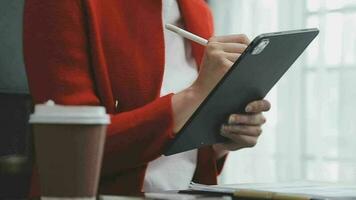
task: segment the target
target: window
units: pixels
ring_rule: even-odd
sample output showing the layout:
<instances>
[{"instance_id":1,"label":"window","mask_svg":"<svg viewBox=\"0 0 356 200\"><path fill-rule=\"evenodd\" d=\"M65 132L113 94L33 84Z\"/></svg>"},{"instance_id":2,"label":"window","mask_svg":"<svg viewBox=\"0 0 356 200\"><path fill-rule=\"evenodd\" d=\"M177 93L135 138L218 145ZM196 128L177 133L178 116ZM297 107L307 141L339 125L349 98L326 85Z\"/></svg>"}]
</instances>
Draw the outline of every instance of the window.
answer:
<instances>
[{"instance_id":1,"label":"window","mask_svg":"<svg viewBox=\"0 0 356 200\"><path fill-rule=\"evenodd\" d=\"M321 31L320 37L313 45L306 57L306 61L302 73L305 102L304 108L305 118L303 118L305 126L304 135L306 145L304 154L305 160L304 166L305 170L304 176L309 179L321 179L331 181L337 181L356 182L356 118L354 115L356 111L355 99L356 95L356 0L306 0L305 19L306 26L311 27L319 27ZM316 176L321 171L325 173Z\"/></svg>"},{"instance_id":2,"label":"window","mask_svg":"<svg viewBox=\"0 0 356 200\"><path fill-rule=\"evenodd\" d=\"M258 144L255 148L238 151L231 154L221 178L221 183L309 180L356 183L356 20L356 0L305 0L301 1L289 0L210 0L216 23L216 31L217 35L236 33L245 33L252 38L260 33L317 26L320 30L320 34L304 54L287 73L267 97L273 103L273 109L267 114L268 122Z\"/></svg>"}]
</instances>

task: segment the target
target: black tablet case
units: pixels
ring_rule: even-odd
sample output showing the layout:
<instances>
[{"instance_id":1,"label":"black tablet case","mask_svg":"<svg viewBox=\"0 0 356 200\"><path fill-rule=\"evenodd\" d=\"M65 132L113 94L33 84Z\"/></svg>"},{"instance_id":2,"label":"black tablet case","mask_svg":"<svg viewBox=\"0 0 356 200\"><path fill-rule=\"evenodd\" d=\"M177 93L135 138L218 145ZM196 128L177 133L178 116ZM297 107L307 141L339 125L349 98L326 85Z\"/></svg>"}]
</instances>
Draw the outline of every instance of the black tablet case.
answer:
<instances>
[{"instance_id":1,"label":"black tablet case","mask_svg":"<svg viewBox=\"0 0 356 200\"><path fill-rule=\"evenodd\" d=\"M239 58L189 119L166 150L165 155L170 155L198 148L206 145L210 145L226 141L226 139L219 134L220 130L222 124L226 123L229 115L235 113L244 113L245 106L251 101L263 99L271 89L302 53L311 42L319 33L318 29L306 29L300 30L263 34L255 38ZM263 39L269 39L269 43L261 53L257 55L252 55L251 52Z\"/></svg>"}]
</instances>

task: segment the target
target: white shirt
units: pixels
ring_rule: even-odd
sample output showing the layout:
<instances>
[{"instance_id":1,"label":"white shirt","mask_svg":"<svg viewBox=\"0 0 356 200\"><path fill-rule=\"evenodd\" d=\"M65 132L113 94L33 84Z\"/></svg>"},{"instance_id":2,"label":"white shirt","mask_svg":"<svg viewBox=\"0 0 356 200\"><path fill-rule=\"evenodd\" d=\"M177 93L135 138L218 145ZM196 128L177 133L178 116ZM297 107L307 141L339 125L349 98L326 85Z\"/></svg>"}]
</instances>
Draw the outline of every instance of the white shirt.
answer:
<instances>
[{"instance_id":1,"label":"white shirt","mask_svg":"<svg viewBox=\"0 0 356 200\"><path fill-rule=\"evenodd\" d=\"M148 164L144 181L143 188L143 192L154 192L166 190L174 190L187 189L193 177L195 171L197 160L197 150L192 150L190 151L181 153L166 157L167 156L162 156ZM195 61L192 55L190 43L178 35L165 29L164 30L165 54L165 60L164 73L161 91L161 96L171 93L176 93L190 86L198 76L198 73ZM163 24L170 23L183 28L183 24L178 5L176 0L162 0L162 8Z\"/></svg>"}]
</instances>

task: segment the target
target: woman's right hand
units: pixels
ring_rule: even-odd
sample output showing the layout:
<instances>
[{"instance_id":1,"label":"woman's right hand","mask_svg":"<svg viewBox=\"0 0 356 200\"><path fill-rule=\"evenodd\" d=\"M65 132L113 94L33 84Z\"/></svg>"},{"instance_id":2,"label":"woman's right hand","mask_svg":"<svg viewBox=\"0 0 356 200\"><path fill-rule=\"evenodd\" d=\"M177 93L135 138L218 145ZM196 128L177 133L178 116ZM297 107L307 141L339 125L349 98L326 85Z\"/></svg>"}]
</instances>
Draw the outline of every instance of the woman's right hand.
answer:
<instances>
[{"instance_id":1,"label":"woman's right hand","mask_svg":"<svg viewBox=\"0 0 356 200\"><path fill-rule=\"evenodd\" d=\"M173 132L177 133L210 92L216 85L242 53L250 42L248 38L243 34L238 35L218 36L210 38L201 64L197 80L188 88L174 95L172 99L172 105L174 116L174 123Z\"/></svg>"},{"instance_id":2,"label":"woman's right hand","mask_svg":"<svg viewBox=\"0 0 356 200\"><path fill-rule=\"evenodd\" d=\"M192 86L204 99L220 80L230 68L233 64L248 46L250 42L246 35L240 34L239 35L217 36L210 38L208 43L206 47L205 53L201 64L199 74L197 79Z\"/></svg>"}]
</instances>

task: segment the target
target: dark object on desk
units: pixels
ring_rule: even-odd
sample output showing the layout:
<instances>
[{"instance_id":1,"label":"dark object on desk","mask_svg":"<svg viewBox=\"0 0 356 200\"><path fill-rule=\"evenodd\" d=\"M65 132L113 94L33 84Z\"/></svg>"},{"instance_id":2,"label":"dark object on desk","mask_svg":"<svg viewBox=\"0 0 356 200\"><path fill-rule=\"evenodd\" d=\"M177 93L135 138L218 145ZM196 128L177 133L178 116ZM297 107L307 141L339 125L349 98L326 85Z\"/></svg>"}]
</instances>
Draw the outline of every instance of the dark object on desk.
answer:
<instances>
[{"instance_id":1,"label":"dark object on desk","mask_svg":"<svg viewBox=\"0 0 356 200\"><path fill-rule=\"evenodd\" d=\"M0 199L5 199L24 198L28 196L29 190L29 186L31 174L31 163L28 157L21 155L11 155L9 156L4 156L0 158Z\"/></svg>"},{"instance_id":2,"label":"dark object on desk","mask_svg":"<svg viewBox=\"0 0 356 200\"><path fill-rule=\"evenodd\" d=\"M301 30L264 34L255 38L247 48L199 107L190 118L177 135L166 151L164 155L170 155L212 144L225 142L227 140L219 134L221 125L226 123L228 116L233 113L244 113L245 106L251 101L263 99L271 89L302 53L311 42L320 32L316 29Z\"/></svg>"},{"instance_id":3,"label":"dark object on desk","mask_svg":"<svg viewBox=\"0 0 356 200\"><path fill-rule=\"evenodd\" d=\"M10 94L0 93L0 169L0 198L22 198L27 196L28 194L32 163L32 137L30 133L30 128L28 122L28 118L32 107L31 102L31 97L27 94Z\"/></svg>"},{"instance_id":4,"label":"dark object on desk","mask_svg":"<svg viewBox=\"0 0 356 200\"><path fill-rule=\"evenodd\" d=\"M31 97L27 94L20 94L0 93L0 157L5 156L17 154L26 155L30 154L30 148L28 144L30 144L30 127L28 123L29 115L32 109Z\"/></svg>"}]
</instances>

